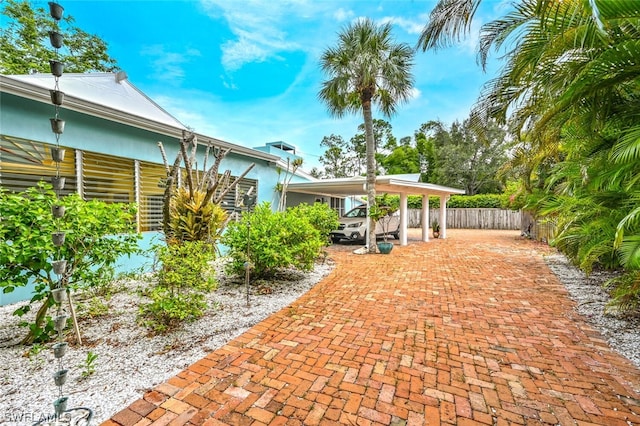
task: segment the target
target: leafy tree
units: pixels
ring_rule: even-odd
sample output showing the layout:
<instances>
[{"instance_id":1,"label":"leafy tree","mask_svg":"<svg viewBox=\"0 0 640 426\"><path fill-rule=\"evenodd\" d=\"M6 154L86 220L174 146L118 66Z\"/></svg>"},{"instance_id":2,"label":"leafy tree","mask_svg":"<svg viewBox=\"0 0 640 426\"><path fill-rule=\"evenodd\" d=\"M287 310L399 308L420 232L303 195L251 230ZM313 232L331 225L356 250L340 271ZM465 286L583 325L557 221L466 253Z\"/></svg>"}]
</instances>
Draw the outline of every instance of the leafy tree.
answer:
<instances>
[{"instance_id":1,"label":"leafy tree","mask_svg":"<svg viewBox=\"0 0 640 426\"><path fill-rule=\"evenodd\" d=\"M323 178L324 174L322 170L318 169L317 167L313 167L309 172L310 175L317 179L319 179Z\"/></svg>"},{"instance_id":2,"label":"leafy tree","mask_svg":"<svg viewBox=\"0 0 640 426\"><path fill-rule=\"evenodd\" d=\"M389 116L395 112L397 104L409 99L413 83L411 71L414 51L407 44L394 42L391 36L391 27L389 23L378 26L369 19L363 19L347 26L340 34L337 46L326 49L321 58L321 66L328 78L324 83L318 97L328 105L330 114L340 118L346 113L357 113L361 111L364 119L366 147L366 181L368 206L375 202L375 180L376 176L375 141L373 130L372 103L377 103L384 116ZM370 233L368 246L371 253L376 251L375 233ZM370 227L376 226L371 220Z\"/></svg>"},{"instance_id":3,"label":"leafy tree","mask_svg":"<svg viewBox=\"0 0 640 426\"><path fill-rule=\"evenodd\" d=\"M340 178L350 176L353 168L352 163L352 157L348 151L348 147L342 136L331 134L332 135L323 137L320 145L326 148L325 153L319 158L324 167L324 173L326 177L333 178Z\"/></svg>"},{"instance_id":4,"label":"leafy tree","mask_svg":"<svg viewBox=\"0 0 640 426\"><path fill-rule=\"evenodd\" d=\"M2 222L0 229L0 287L5 294L11 292L17 287L23 287L32 282L36 285L30 302L13 312L20 317L30 311L35 303L42 302L33 323L29 324L29 332L22 342L26 344L49 339L53 329L51 321L47 316L48 308L54 304L50 291L59 285L58 275L54 274L51 262L56 259L66 259L67 267L59 281L68 289L96 286L111 276L115 263L121 256L138 252L134 205L124 204L108 204L98 200L84 201L75 193L59 200L49 184L40 183L38 187L28 189L22 193L11 193L0 189L0 215ZM60 229L67 230L64 243L61 247L55 247L52 241L52 233ZM66 214L60 219L54 219L51 208L54 204L66 207Z\"/></svg>"},{"instance_id":5,"label":"leafy tree","mask_svg":"<svg viewBox=\"0 0 640 426\"><path fill-rule=\"evenodd\" d=\"M421 172L420 157L419 153L416 147L404 145L400 145L393 150L389 155L380 157L379 162L380 164L387 174L419 173Z\"/></svg>"},{"instance_id":6,"label":"leafy tree","mask_svg":"<svg viewBox=\"0 0 640 426\"><path fill-rule=\"evenodd\" d=\"M376 152L379 153L388 153L397 147L397 140L393 133L392 125L388 121L379 119L373 119L373 130ZM365 124L363 123L358 126L358 133L364 140L366 135L365 128Z\"/></svg>"},{"instance_id":7,"label":"leafy tree","mask_svg":"<svg viewBox=\"0 0 640 426\"><path fill-rule=\"evenodd\" d=\"M0 74L27 74L33 71L49 73L49 60L56 58L55 49L49 45L48 31L55 29L64 36L64 45L58 52L58 59L64 63L66 72L80 73L87 72L113 72L118 68L116 61L107 54L108 47L107 43L95 35L89 34L74 25L75 19L71 16L64 16L62 20L65 25L58 27L58 23L41 7L33 8L28 0L4 0L4 7L1 12L6 18L0 31Z\"/></svg>"},{"instance_id":8,"label":"leafy tree","mask_svg":"<svg viewBox=\"0 0 640 426\"><path fill-rule=\"evenodd\" d=\"M425 133L421 131L417 131L415 135L416 151L417 149L422 182L434 182L435 178L435 171L437 167L437 161L434 142L432 138L428 138Z\"/></svg>"},{"instance_id":9,"label":"leafy tree","mask_svg":"<svg viewBox=\"0 0 640 426\"><path fill-rule=\"evenodd\" d=\"M443 185L463 188L469 196L479 193L497 193L502 192L503 186L498 177L498 172L506 160L506 153L508 146L508 138L505 130L493 122L479 132L470 124L470 120L466 120L462 124L456 121L447 129L441 122L432 122L425 124L422 128L426 131L432 130L435 144L435 155L438 161L430 176L434 182Z\"/></svg>"}]
</instances>

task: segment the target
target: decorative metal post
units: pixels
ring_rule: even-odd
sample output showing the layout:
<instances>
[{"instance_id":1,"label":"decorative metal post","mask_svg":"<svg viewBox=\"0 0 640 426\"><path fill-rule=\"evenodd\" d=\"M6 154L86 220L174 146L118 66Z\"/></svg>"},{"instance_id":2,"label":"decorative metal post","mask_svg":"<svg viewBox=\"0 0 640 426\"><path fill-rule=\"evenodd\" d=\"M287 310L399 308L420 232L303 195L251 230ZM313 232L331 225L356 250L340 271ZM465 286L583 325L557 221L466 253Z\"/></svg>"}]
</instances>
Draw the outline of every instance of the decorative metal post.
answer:
<instances>
[{"instance_id":1,"label":"decorative metal post","mask_svg":"<svg viewBox=\"0 0 640 426\"><path fill-rule=\"evenodd\" d=\"M250 219L247 215L247 250L245 266L245 275L246 297L246 302L247 306L250 306L249 293L250 295L250 271L251 267L250 256ZM256 202L256 196L251 194L251 189L243 197L243 203L247 210L248 214Z\"/></svg>"}]
</instances>

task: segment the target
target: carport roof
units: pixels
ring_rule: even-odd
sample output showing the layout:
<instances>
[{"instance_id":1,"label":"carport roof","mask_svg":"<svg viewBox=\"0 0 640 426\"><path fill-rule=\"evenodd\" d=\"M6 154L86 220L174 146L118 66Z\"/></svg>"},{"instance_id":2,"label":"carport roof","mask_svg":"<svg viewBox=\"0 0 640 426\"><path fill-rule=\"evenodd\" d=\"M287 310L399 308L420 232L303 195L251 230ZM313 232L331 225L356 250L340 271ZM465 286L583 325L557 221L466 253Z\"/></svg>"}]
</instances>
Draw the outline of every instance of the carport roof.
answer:
<instances>
[{"instance_id":1,"label":"carport roof","mask_svg":"<svg viewBox=\"0 0 640 426\"><path fill-rule=\"evenodd\" d=\"M465 190L427 183L419 182L419 174L405 174L401 175L376 176L376 192L383 193L421 195L435 195L437 196L457 194L464 194ZM366 195L366 177L361 176L346 178L326 179L309 182L298 182L289 184L287 190L291 192L304 193L318 195L345 197L356 195Z\"/></svg>"}]
</instances>

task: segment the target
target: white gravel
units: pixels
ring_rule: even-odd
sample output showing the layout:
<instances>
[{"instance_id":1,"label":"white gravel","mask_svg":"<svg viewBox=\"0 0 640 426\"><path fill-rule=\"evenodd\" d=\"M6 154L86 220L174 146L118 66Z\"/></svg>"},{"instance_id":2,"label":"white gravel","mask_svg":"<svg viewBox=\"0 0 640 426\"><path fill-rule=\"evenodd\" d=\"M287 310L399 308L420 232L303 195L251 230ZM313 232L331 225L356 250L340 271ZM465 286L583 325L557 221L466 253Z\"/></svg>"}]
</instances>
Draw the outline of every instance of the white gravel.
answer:
<instances>
[{"instance_id":1,"label":"white gravel","mask_svg":"<svg viewBox=\"0 0 640 426\"><path fill-rule=\"evenodd\" d=\"M561 281L567 289L571 297L577 304L576 311L587 319L590 324L601 333L611 347L620 354L627 358L640 368L640 316L618 316L610 314L605 314L605 308L610 299L607 290L602 286L607 280L614 277L615 273L604 271L594 271L588 276L570 264L566 257L560 254L555 254L545 257L548 266Z\"/></svg>"},{"instance_id":2,"label":"white gravel","mask_svg":"<svg viewBox=\"0 0 640 426\"><path fill-rule=\"evenodd\" d=\"M168 335L149 337L146 330L136 323L137 305L140 299L135 287L145 284L139 282L127 282L128 290L115 294L109 301L109 315L80 321L83 346L71 346L62 360L70 375L64 387L65 395L69 396L69 407L90 407L94 412L93 424L99 424L141 397L143 393L170 378L207 354L236 337L258 322L293 302L310 289L332 270L332 264L316 265L314 271L305 274L292 272L287 278L251 285L250 303L247 307L246 288L242 279L230 280L222 279L218 290L211 293L209 300L211 307L204 317L183 327L177 332ZM38 353L29 354L29 349L15 344L27 331L18 325L20 320L11 314L20 304L0 307L0 364L2 368L0 379L0 424L15 425L29 425L53 413L53 401L60 396L51 376L59 367L49 344ZM94 373L86 378L82 377L88 351L97 354ZM73 341L75 336L69 332L66 339Z\"/></svg>"},{"instance_id":3,"label":"white gravel","mask_svg":"<svg viewBox=\"0 0 640 426\"><path fill-rule=\"evenodd\" d=\"M118 293L109 300L109 315L81 321L80 325L84 346L71 346L63 360L66 368L70 368L70 378L64 388L69 398L69 407L88 407L95 411L93 424L100 423L138 399L144 392L173 376L186 367L240 334L261 320L291 303L311 288L332 270L331 264L322 264L310 273L297 275L294 280L279 280L252 286L250 297L250 306L246 306L246 292L242 280L221 282L219 289L211 294L210 301L217 306L211 308L203 318L170 335L149 337L144 329L136 324L137 303L139 299L135 289L139 282L129 282L127 291ZM20 305L0 306L0 364L2 368L0 379L0 424L15 425L30 424L53 412L52 401L59 397L51 376L58 368L49 345L39 352L11 344L23 335L25 330L17 325L20 320L10 314ZM566 286L571 296L577 303L577 311L588 319L603 335L612 347L640 367L640 322L638 318L628 320L602 315L608 297L600 285L609 275L600 273L587 277L570 265L563 255L546 256L549 267ZM88 351L97 354L95 372L87 378L82 378Z\"/></svg>"}]
</instances>

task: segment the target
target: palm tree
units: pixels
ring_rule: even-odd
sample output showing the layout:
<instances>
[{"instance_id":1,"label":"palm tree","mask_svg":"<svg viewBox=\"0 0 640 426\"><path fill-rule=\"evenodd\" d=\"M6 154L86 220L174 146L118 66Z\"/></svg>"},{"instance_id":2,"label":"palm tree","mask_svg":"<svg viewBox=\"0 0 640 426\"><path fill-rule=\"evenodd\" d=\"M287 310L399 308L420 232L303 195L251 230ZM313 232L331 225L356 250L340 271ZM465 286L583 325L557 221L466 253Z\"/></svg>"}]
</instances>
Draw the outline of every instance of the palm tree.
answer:
<instances>
[{"instance_id":1,"label":"palm tree","mask_svg":"<svg viewBox=\"0 0 640 426\"><path fill-rule=\"evenodd\" d=\"M519 158L513 158L531 174L551 158L554 164L545 176L539 211L557 221L559 232L555 239L556 245L587 271L596 265L622 266L628 271L620 292L616 295L618 306L640 307L640 143L640 65L640 2L624 0L521 0L512 2L512 9L504 16L482 26L478 54L479 62L484 66L490 49L508 47L505 65L500 74L486 84L472 114L477 125L492 117L509 123L528 144L519 146ZM449 45L467 30L481 0L440 0L419 40L419 46L424 50Z\"/></svg>"},{"instance_id":2,"label":"palm tree","mask_svg":"<svg viewBox=\"0 0 640 426\"><path fill-rule=\"evenodd\" d=\"M365 126L366 150L366 178L367 202L369 209L375 202L375 189L376 169L375 158L376 144L373 133L372 103L376 103L383 114L388 117L394 114L399 103L407 101L410 97L413 86L413 77L411 70L413 63L413 49L406 43L395 43L391 36L391 25L387 23L379 26L369 19L361 19L349 25L340 32L337 46L326 49L321 58L321 66L328 78L323 84L319 96L320 100L326 103L330 114L338 118L347 113L358 113L362 110ZM368 237L369 252L374 254L376 245L375 232L369 232ZM369 219L369 230L375 229L375 223Z\"/></svg>"}]
</instances>

